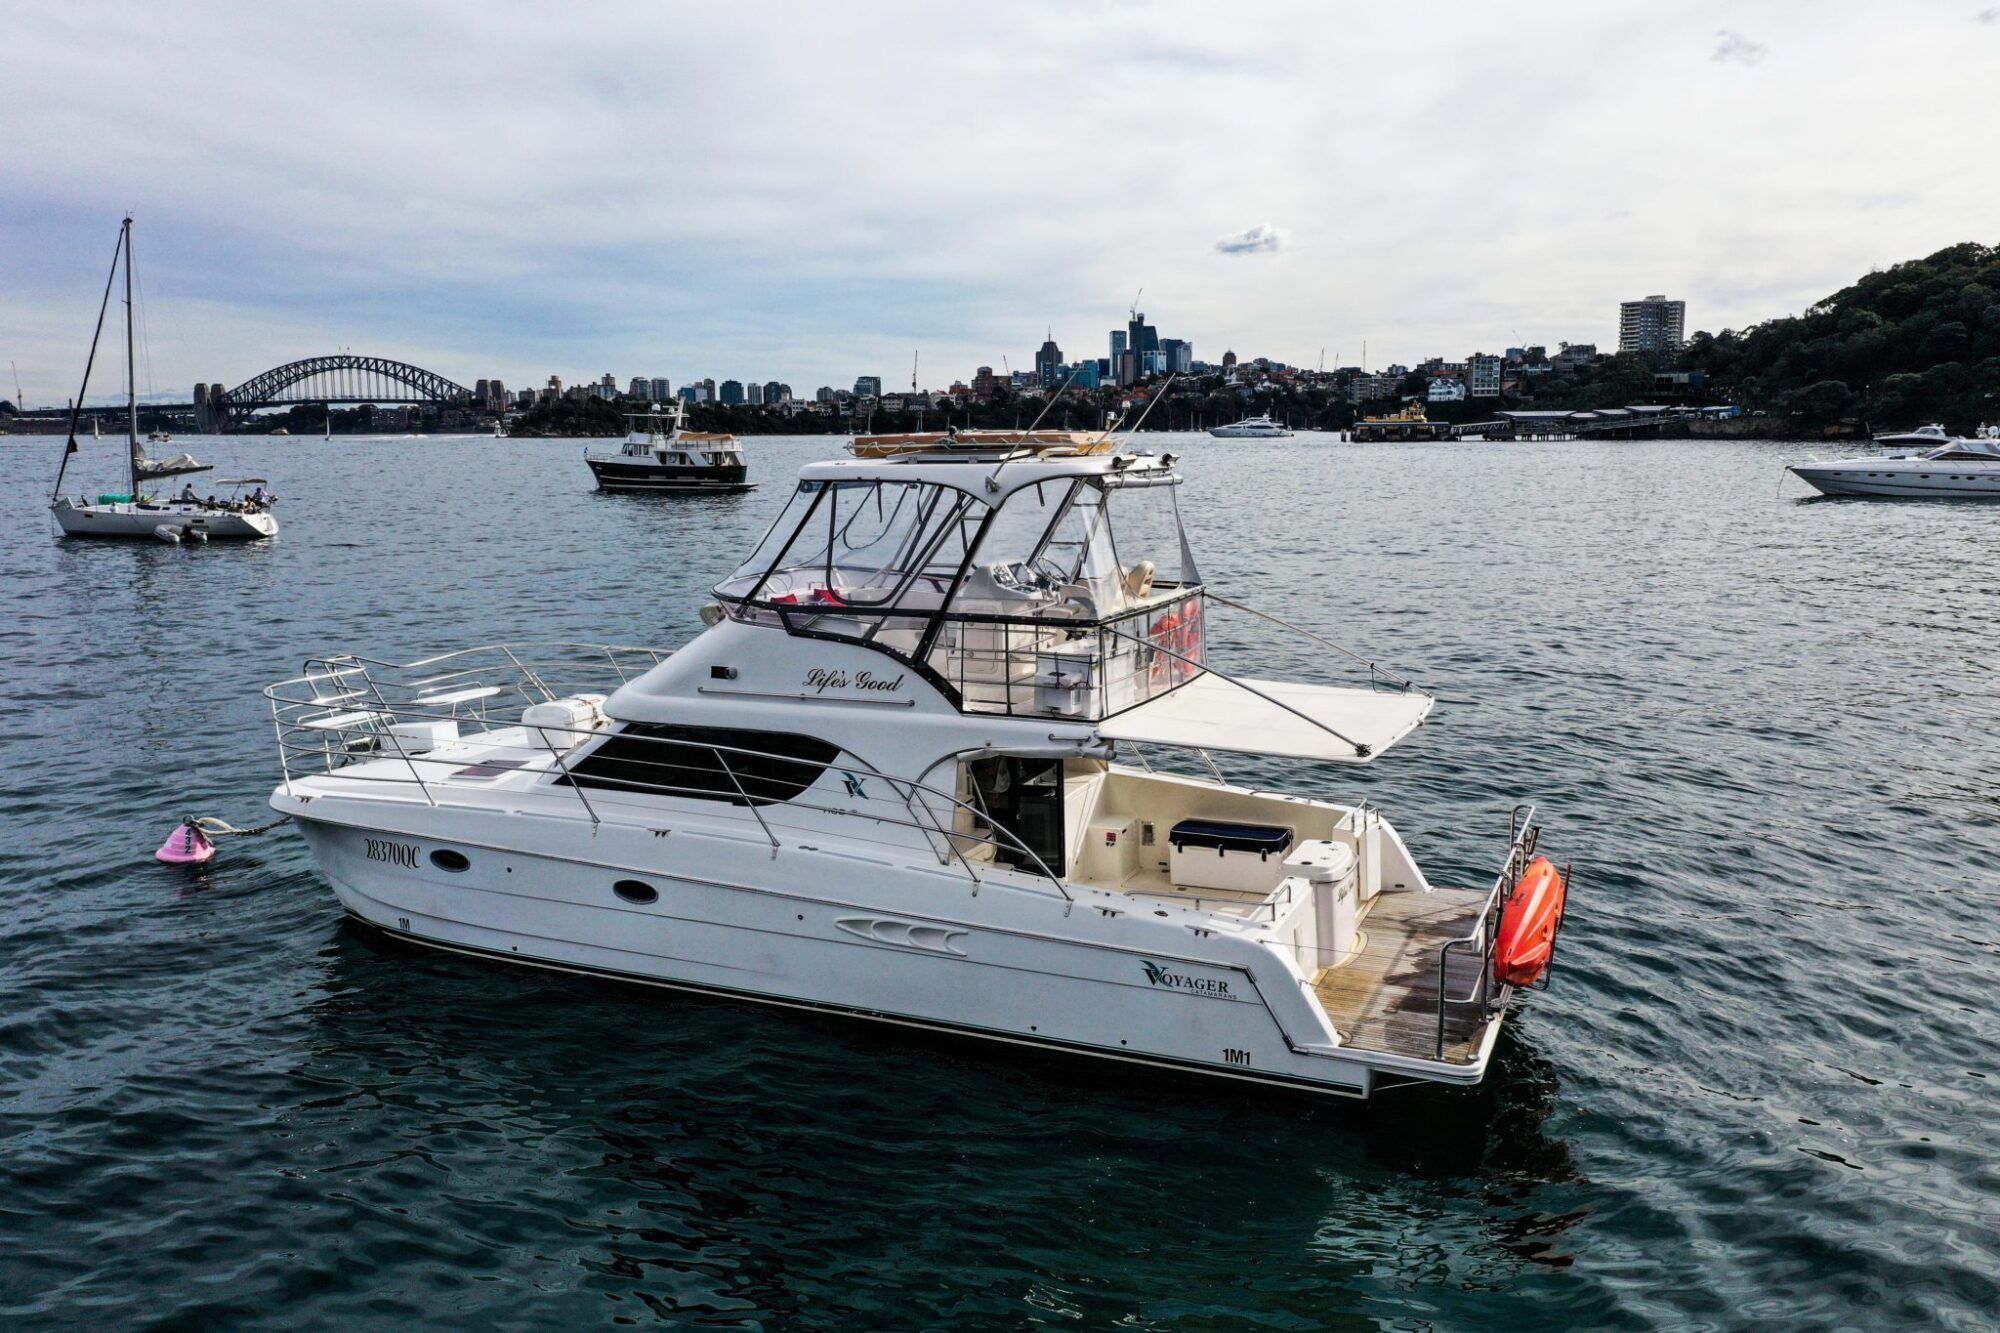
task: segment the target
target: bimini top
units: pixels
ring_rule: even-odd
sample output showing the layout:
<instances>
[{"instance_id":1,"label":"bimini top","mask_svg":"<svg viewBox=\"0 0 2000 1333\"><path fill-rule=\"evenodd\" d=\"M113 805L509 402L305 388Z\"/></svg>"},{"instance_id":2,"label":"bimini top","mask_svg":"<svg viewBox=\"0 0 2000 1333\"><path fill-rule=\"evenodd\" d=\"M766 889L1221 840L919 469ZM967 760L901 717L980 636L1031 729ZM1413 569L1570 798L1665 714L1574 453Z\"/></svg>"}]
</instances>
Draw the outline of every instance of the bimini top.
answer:
<instances>
[{"instance_id":1,"label":"bimini top","mask_svg":"<svg viewBox=\"0 0 2000 1333\"><path fill-rule=\"evenodd\" d=\"M1225 677L1212 668L1179 688L1102 721L1097 732L1109 739L1279 757L1340 762L1367 762L1413 731L1431 711L1435 699L1419 690L1383 690Z\"/></svg>"},{"instance_id":2,"label":"bimini top","mask_svg":"<svg viewBox=\"0 0 2000 1333\"><path fill-rule=\"evenodd\" d=\"M890 456L824 460L806 465L799 473L801 484L878 481L943 486L970 493L990 507L997 508L1018 489L1079 477L1104 478L1112 485L1180 480L1173 470L1179 456L1126 453L1085 455L1003 445L982 451L958 450L903 453Z\"/></svg>"}]
</instances>

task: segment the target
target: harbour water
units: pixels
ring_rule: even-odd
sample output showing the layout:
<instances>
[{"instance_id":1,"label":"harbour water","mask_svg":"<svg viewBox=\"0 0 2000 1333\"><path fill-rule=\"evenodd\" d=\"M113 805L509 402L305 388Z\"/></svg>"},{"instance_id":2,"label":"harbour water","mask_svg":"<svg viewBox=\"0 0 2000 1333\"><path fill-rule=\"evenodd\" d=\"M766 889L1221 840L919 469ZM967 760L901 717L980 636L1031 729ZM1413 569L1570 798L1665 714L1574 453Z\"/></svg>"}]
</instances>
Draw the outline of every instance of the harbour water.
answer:
<instances>
[{"instance_id":1,"label":"harbour water","mask_svg":"<svg viewBox=\"0 0 2000 1333\"><path fill-rule=\"evenodd\" d=\"M1992 506L1819 501L1779 470L1802 446L1760 442L1349 445L1305 434L1277 442L1148 436L1183 455L1190 532L1211 585L1403 667L1441 698L1430 725L1371 768L1316 771L1322 793L1377 800L1440 882L1490 879L1516 798L1540 802L1547 849L1579 867L1553 988L1518 1003L1488 1083L1474 1093L1392 1092L1361 1109L1049 1059L874 1026L622 988L396 949L345 923L290 830L225 843L213 867L193 875L153 864L150 852L184 813L260 823L277 768L260 686L337 647L384 657L527 638L673 645L692 635L707 586L757 539L823 438L748 441L756 493L718 497L610 497L592 492L578 442L474 439L177 440L230 474L273 478L284 536L259 546L55 543L44 507L59 441L0 440L0 714L0 884L0 1322L9 1327L371 1328L657 1325L735 1328L1096 1327L1987 1327L2000 1303L2000 1171L1993 1145L2000 953L2000 602ZM1315 676L1331 666L1218 609L1208 651L1254 674Z\"/></svg>"}]
</instances>

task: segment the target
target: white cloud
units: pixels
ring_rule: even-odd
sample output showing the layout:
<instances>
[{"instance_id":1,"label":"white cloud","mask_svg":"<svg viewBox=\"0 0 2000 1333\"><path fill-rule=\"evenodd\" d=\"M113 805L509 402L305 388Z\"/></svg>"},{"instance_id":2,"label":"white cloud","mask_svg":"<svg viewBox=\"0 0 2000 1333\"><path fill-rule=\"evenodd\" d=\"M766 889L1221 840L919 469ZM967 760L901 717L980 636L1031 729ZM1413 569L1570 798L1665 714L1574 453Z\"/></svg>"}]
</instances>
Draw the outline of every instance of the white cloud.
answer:
<instances>
[{"instance_id":1,"label":"white cloud","mask_svg":"<svg viewBox=\"0 0 2000 1333\"><path fill-rule=\"evenodd\" d=\"M1141 285L1149 319L1207 359L1226 349L1290 360L1404 360L1528 342L1613 341L1618 301L1662 290L1689 300L1690 328L1736 326L1799 309L1868 271L1963 240L1996 241L2000 176L1961 168L1982 159L1989 54L1964 39L1965 10L1828 0L1790 19L1773 6L1759 35L1785 52L1746 80L1731 63L1690 65L1683 11L1553 0L1562 14L1526 32L1508 11L1473 5L1436 16L1279 2L1286 41L1188 2L1026 7L1001 24L975 9L891 0L849 7L757 0L697 8L611 0L585 12L457 0L91 2L46 8L0 43L0 123L10 127L0 203L0 362L18 360L31 401L60 401L74 390L121 208L134 208L155 382L238 381L288 359L344 347L411 360L459 380L656 375L849 384L859 372L895 379L918 347L927 384L1029 357L1050 323L1065 350L1098 352ZM1257 218L1286 218L1278 260L1223 262ZM1887 68L1924 69L1925 98L1856 98ZM1421 40L1423 62L1380 59ZM1520 78L1525 63L1563 78Z\"/></svg>"},{"instance_id":2,"label":"white cloud","mask_svg":"<svg viewBox=\"0 0 2000 1333\"><path fill-rule=\"evenodd\" d=\"M1712 62L1753 67L1763 62L1770 54L1768 47L1731 30L1718 30L1717 35L1717 44L1710 58Z\"/></svg>"},{"instance_id":3,"label":"white cloud","mask_svg":"<svg viewBox=\"0 0 2000 1333\"><path fill-rule=\"evenodd\" d=\"M1983 24L1989 24L2000 23L2000 6L1993 6L1982 10L1974 16L1974 21Z\"/></svg>"},{"instance_id":4,"label":"white cloud","mask_svg":"<svg viewBox=\"0 0 2000 1333\"><path fill-rule=\"evenodd\" d=\"M1282 243L1282 233L1268 223L1262 223L1241 232L1222 237L1215 242L1215 249L1223 254L1238 255L1273 252L1279 249Z\"/></svg>"}]
</instances>

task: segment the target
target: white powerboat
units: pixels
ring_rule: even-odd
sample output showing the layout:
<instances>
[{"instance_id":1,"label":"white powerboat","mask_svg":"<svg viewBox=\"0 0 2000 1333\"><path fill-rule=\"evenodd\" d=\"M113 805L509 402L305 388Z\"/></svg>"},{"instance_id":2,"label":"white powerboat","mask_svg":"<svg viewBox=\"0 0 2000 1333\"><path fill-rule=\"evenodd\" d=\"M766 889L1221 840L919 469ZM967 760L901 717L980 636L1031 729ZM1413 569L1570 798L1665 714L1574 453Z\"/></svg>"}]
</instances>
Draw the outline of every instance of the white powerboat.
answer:
<instances>
[{"instance_id":1,"label":"white powerboat","mask_svg":"<svg viewBox=\"0 0 2000 1333\"><path fill-rule=\"evenodd\" d=\"M1511 994L1547 977L1568 877L1537 855L1533 810L1517 807L1492 880L1458 888L1434 885L1375 807L1224 781L1210 749L1323 765L1371 762L1422 723L1432 696L1371 666L1353 687L1235 678L1205 660L1211 603L1260 616L1205 589L1181 528L1173 457L1004 448L815 462L765 538L702 610L707 629L677 652L568 644L471 649L397 665L345 654L310 660L302 676L268 687L285 773L269 804L295 820L345 911L388 935L465 955L784 1005L1352 1098L1407 1081L1470 1085L1485 1074ZM1152 765L1177 756L1205 767L1198 777Z\"/></svg>"},{"instance_id":2,"label":"white powerboat","mask_svg":"<svg viewBox=\"0 0 2000 1333\"><path fill-rule=\"evenodd\" d=\"M278 523L268 504L260 499L227 502L195 498L190 488L178 498L164 500L145 494L144 485L178 475L211 470L186 453L166 460L149 459L137 431L133 336L131 217L123 221L82 384L72 409L69 434L50 503L51 514L64 537L208 541L212 539L254 540L277 536ZM61 493L72 456L78 453L79 416L98 346L111 289L122 257L126 289L127 447L126 492L67 497Z\"/></svg>"},{"instance_id":3,"label":"white powerboat","mask_svg":"<svg viewBox=\"0 0 2000 1333\"><path fill-rule=\"evenodd\" d=\"M690 432L682 428L682 407L677 403L664 413L627 414L628 432L618 454L600 454L586 450L585 460L602 491L744 491L755 487L747 478L747 467L741 443L731 434Z\"/></svg>"},{"instance_id":4,"label":"white powerboat","mask_svg":"<svg viewBox=\"0 0 2000 1333\"><path fill-rule=\"evenodd\" d=\"M1286 427L1274 421L1267 413L1254 417L1247 417L1235 423L1213 427L1209 432L1212 436L1222 438L1288 438L1294 433Z\"/></svg>"},{"instance_id":5,"label":"white powerboat","mask_svg":"<svg viewBox=\"0 0 2000 1333\"><path fill-rule=\"evenodd\" d=\"M1889 498L2000 499L2000 440L1951 437L1948 442L1919 453L1863 457L1827 461L1811 460L1791 465L1789 469L1826 495Z\"/></svg>"}]
</instances>

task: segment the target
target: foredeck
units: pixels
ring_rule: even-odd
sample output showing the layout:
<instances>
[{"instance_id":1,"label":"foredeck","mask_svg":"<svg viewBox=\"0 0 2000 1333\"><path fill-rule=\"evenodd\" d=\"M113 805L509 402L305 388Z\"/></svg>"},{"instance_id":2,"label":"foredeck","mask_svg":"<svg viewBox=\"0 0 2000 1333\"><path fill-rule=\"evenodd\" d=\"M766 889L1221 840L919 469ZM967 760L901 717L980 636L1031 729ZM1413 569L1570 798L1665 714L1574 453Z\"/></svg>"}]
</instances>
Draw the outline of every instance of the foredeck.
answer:
<instances>
[{"instance_id":1,"label":"foredeck","mask_svg":"<svg viewBox=\"0 0 2000 1333\"><path fill-rule=\"evenodd\" d=\"M1357 957L1342 965L1321 970L1313 979L1314 990L1345 1044L1355 1048L1429 1060L1437 1059L1437 1012L1439 951L1446 942L1469 935L1489 897L1488 891L1438 888L1430 892L1385 892L1375 899L1359 925L1364 939ZM1468 1064L1477 1057L1487 1020L1482 1004L1446 1004L1444 1060L1451 1063ZM1446 974L1447 996L1467 996L1476 989L1481 959L1479 951L1463 950L1453 953Z\"/></svg>"}]
</instances>

